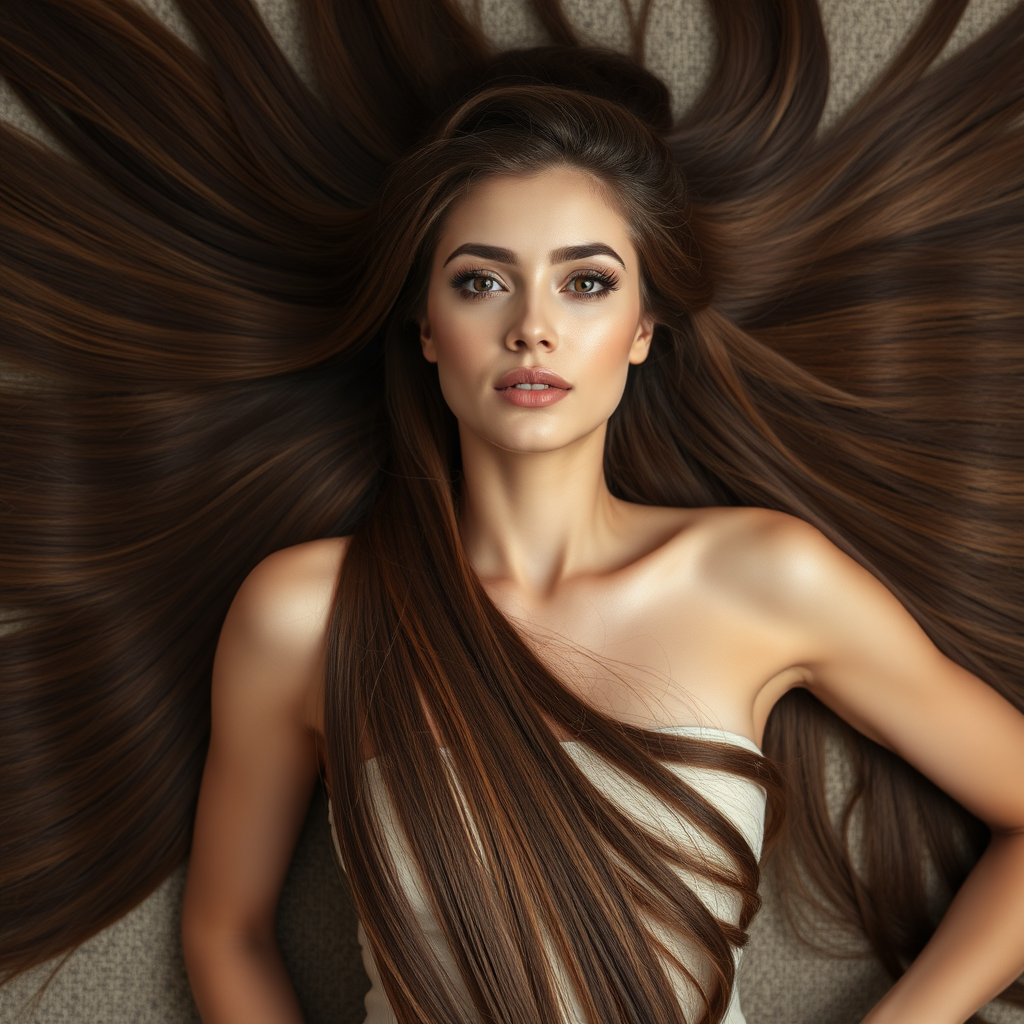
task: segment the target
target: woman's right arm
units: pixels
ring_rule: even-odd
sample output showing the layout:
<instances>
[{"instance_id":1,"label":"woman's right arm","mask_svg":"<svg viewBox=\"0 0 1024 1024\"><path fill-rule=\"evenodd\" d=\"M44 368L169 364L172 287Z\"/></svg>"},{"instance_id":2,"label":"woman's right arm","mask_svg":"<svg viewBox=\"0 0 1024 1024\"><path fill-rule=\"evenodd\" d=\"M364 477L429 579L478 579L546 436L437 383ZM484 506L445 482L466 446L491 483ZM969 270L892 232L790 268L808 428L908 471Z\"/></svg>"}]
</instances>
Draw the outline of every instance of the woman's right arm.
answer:
<instances>
[{"instance_id":1,"label":"woman's right arm","mask_svg":"<svg viewBox=\"0 0 1024 1024\"><path fill-rule=\"evenodd\" d=\"M345 540L328 539L285 549L262 561L242 585L226 618L218 646L213 671L211 740L200 792L183 909L182 936L188 975L204 1024L291 1024L303 1018L275 939L275 920L279 894L319 771L317 741L323 673L323 654L330 608Z\"/></svg>"}]
</instances>

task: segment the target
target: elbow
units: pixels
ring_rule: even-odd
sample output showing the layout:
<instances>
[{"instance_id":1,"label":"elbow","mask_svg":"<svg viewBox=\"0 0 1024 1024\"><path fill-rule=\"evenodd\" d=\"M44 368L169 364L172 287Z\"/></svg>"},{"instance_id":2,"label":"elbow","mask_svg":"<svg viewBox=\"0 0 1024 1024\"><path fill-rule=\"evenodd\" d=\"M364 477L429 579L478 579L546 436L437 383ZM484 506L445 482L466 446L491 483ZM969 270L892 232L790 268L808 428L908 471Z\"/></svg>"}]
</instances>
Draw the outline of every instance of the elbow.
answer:
<instances>
[{"instance_id":1,"label":"elbow","mask_svg":"<svg viewBox=\"0 0 1024 1024\"><path fill-rule=\"evenodd\" d=\"M250 956L261 956L277 949L277 942L273 929L248 925L229 925L224 923L212 922L182 915L181 940L187 968L191 975L194 964L198 966L223 957Z\"/></svg>"},{"instance_id":2,"label":"elbow","mask_svg":"<svg viewBox=\"0 0 1024 1024\"><path fill-rule=\"evenodd\" d=\"M216 943L216 923L204 905L204 901L197 894L190 877L185 889L181 912L180 937L187 970L191 976L194 968L201 965L209 948Z\"/></svg>"},{"instance_id":3,"label":"elbow","mask_svg":"<svg viewBox=\"0 0 1024 1024\"><path fill-rule=\"evenodd\" d=\"M218 953L223 954L224 944L223 936L209 919L190 905L187 899L182 909L180 936L186 970L194 993L205 986L204 981L208 976L218 971Z\"/></svg>"},{"instance_id":4,"label":"elbow","mask_svg":"<svg viewBox=\"0 0 1024 1024\"><path fill-rule=\"evenodd\" d=\"M1009 841L1024 844L1024 824L1010 825L997 825L989 823L989 827L993 841Z\"/></svg>"},{"instance_id":5,"label":"elbow","mask_svg":"<svg viewBox=\"0 0 1024 1024\"><path fill-rule=\"evenodd\" d=\"M261 959L276 952L277 946L274 922L228 920L186 894L182 910L180 934L186 969L193 987L203 986L204 980L217 975L230 963L240 960Z\"/></svg>"}]
</instances>

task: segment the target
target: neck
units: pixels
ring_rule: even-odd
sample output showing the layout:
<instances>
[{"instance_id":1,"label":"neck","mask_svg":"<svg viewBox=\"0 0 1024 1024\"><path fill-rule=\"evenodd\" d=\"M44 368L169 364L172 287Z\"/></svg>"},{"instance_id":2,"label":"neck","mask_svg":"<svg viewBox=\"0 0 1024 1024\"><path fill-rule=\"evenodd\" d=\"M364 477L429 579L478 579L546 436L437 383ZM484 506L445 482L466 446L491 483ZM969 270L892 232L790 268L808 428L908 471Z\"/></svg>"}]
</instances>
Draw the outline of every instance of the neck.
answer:
<instances>
[{"instance_id":1,"label":"neck","mask_svg":"<svg viewBox=\"0 0 1024 1024\"><path fill-rule=\"evenodd\" d=\"M463 485L460 506L460 527L468 558L482 580L512 586L525 597L543 598L556 590L559 583L572 577L607 569L608 552L616 547L613 540L623 504L608 492L603 470L605 426L575 443L552 452L524 453L503 450L464 429L460 436L463 464Z\"/></svg>"}]
</instances>

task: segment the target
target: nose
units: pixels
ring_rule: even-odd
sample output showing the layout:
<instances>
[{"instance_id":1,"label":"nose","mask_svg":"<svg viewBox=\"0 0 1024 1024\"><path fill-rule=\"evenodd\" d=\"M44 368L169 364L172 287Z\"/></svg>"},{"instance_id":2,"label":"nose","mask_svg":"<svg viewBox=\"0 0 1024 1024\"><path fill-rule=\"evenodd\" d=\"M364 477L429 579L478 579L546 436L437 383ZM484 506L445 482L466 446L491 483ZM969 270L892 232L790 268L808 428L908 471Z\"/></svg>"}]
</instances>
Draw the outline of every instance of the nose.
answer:
<instances>
[{"instance_id":1,"label":"nose","mask_svg":"<svg viewBox=\"0 0 1024 1024\"><path fill-rule=\"evenodd\" d=\"M546 309L542 297L535 294L521 294L515 308L515 312L505 337L505 346L509 351L520 352L552 352L558 347L558 334L554 318L550 310Z\"/></svg>"}]
</instances>

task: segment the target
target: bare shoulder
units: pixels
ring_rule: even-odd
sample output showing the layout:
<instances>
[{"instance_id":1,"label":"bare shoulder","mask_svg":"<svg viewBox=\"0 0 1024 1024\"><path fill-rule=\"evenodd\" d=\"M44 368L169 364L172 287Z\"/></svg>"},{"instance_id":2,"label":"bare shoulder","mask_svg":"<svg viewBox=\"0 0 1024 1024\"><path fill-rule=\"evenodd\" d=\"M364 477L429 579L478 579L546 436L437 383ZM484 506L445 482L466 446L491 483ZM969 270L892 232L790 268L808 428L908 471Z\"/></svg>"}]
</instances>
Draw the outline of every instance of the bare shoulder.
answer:
<instances>
[{"instance_id":1,"label":"bare shoulder","mask_svg":"<svg viewBox=\"0 0 1024 1024\"><path fill-rule=\"evenodd\" d=\"M791 606L793 600L819 587L840 572L864 573L859 566L812 525L792 515L762 508L704 508L692 521L685 537L696 574L702 584L727 590L732 597L781 610Z\"/></svg>"},{"instance_id":2,"label":"bare shoulder","mask_svg":"<svg viewBox=\"0 0 1024 1024\"><path fill-rule=\"evenodd\" d=\"M251 631L254 637L266 641L301 644L310 632L316 632L318 625L329 612L337 578L350 538L325 538L297 545L277 551L265 558L253 569L240 588L232 605L230 616L238 617L240 625Z\"/></svg>"},{"instance_id":3,"label":"bare shoulder","mask_svg":"<svg viewBox=\"0 0 1024 1024\"><path fill-rule=\"evenodd\" d=\"M222 630L214 667L214 698L235 696L241 688L247 702L256 701L296 707L310 726L316 726L317 695L323 671L322 660L336 583L349 538L324 538L280 550L261 561L244 581L233 601Z\"/></svg>"},{"instance_id":4,"label":"bare shoulder","mask_svg":"<svg viewBox=\"0 0 1024 1024\"><path fill-rule=\"evenodd\" d=\"M850 633L855 624L881 621L920 633L914 620L885 584L812 525L796 517L764 508L710 509L694 530L696 574L701 586L724 597L793 637L801 651L800 658L806 665L817 658L822 644L831 644Z\"/></svg>"},{"instance_id":5,"label":"bare shoulder","mask_svg":"<svg viewBox=\"0 0 1024 1024\"><path fill-rule=\"evenodd\" d=\"M327 539L299 545L271 554L254 568L237 592L221 631L213 668L211 736L198 805L183 915L183 938L191 972L238 944L241 937L261 948L272 940L278 897L318 773L321 746L316 711L323 675L322 656L336 579L346 547L344 539Z\"/></svg>"},{"instance_id":6,"label":"bare shoulder","mask_svg":"<svg viewBox=\"0 0 1024 1024\"><path fill-rule=\"evenodd\" d=\"M645 538L643 553L653 555L653 567L672 590L680 586L687 594L713 601L718 598L738 610L783 611L793 600L850 565L856 571L864 571L811 524L787 513L754 507L663 508L659 507L637 507L634 513L639 527L634 532Z\"/></svg>"},{"instance_id":7,"label":"bare shoulder","mask_svg":"<svg viewBox=\"0 0 1024 1024\"><path fill-rule=\"evenodd\" d=\"M834 694L831 685L838 678L866 693L865 678L882 679L903 660L903 678L930 676L941 657L915 621L885 585L808 522L780 512L756 508L703 509L679 536L690 594L700 594L701 604L719 611L722 644L738 630L745 637L757 638L772 651L772 667L751 675L750 711L755 740L760 738L772 707L788 690L796 686L808 687L863 733L880 742L886 742L870 716Z\"/></svg>"}]
</instances>

